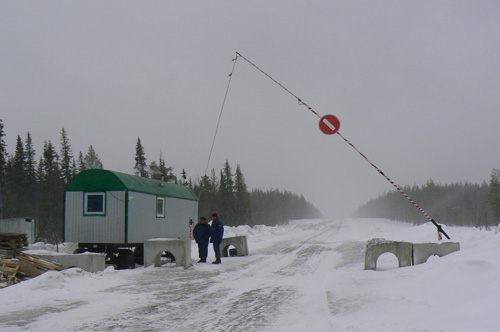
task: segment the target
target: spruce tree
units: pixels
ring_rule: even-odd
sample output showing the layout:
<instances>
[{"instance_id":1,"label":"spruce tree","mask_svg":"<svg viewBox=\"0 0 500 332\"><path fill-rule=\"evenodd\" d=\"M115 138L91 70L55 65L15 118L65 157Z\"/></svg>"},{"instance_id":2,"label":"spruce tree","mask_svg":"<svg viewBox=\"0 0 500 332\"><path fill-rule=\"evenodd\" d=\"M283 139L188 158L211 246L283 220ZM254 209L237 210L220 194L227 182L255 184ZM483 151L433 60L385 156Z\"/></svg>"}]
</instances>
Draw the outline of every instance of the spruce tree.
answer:
<instances>
[{"instance_id":1,"label":"spruce tree","mask_svg":"<svg viewBox=\"0 0 500 332\"><path fill-rule=\"evenodd\" d=\"M233 182L233 175L231 172L231 168L228 161L226 160L223 170L220 171L220 175L219 190L218 194L219 198L220 210L221 215L223 215L226 220L224 222L228 225L236 225L235 209L234 205Z\"/></svg>"},{"instance_id":2,"label":"spruce tree","mask_svg":"<svg viewBox=\"0 0 500 332\"><path fill-rule=\"evenodd\" d=\"M491 173L491 177L490 179L488 199L491 205L496 224L500 223L500 169L493 169Z\"/></svg>"},{"instance_id":3,"label":"spruce tree","mask_svg":"<svg viewBox=\"0 0 500 332\"><path fill-rule=\"evenodd\" d=\"M205 175L201 177L199 185L196 184L193 189L199 200L199 217L204 216L206 217L210 215L209 202L210 198L209 189L210 184L208 175Z\"/></svg>"},{"instance_id":4,"label":"spruce tree","mask_svg":"<svg viewBox=\"0 0 500 332\"><path fill-rule=\"evenodd\" d=\"M36 171L37 163L35 159L35 151L30 133L28 131L27 136L25 143L25 168L27 181L29 185L35 184L36 182Z\"/></svg>"},{"instance_id":5,"label":"spruce tree","mask_svg":"<svg viewBox=\"0 0 500 332\"><path fill-rule=\"evenodd\" d=\"M166 162L165 161L160 154L159 166L159 170L162 175L164 175L164 178L166 182L171 182L175 183L177 182L177 178L173 173L173 167L169 166L169 167L166 166Z\"/></svg>"},{"instance_id":6,"label":"spruce tree","mask_svg":"<svg viewBox=\"0 0 500 332\"><path fill-rule=\"evenodd\" d=\"M226 193L227 183L224 172L220 169L219 176L219 182L217 188L217 196L219 208L219 213L221 213L221 211L227 211L228 206L226 198L227 197Z\"/></svg>"},{"instance_id":7,"label":"spruce tree","mask_svg":"<svg viewBox=\"0 0 500 332\"><path fill-rule=\"evenodd\" d=\"M89 148L87 155L84 157L83 162L84 160L85 169L103 169L103 165L99 157L95 151L92 145L90 145Z\"/></svg>"},{"instance_id":8,"label":"spruce tree","mask_svg":"<svg viewBox=\"0 0 500 332\"><path fill-rule=\"evenodd\" d=\"M160 180L162 179L162 175L159 170L159 165L155 162L157 161L152 161L149 166L149 172L151 179Z\"/></svg>"},{"instance_id":9,"label":"spruce tree","mask_svg":"<svg viewBox=\"0 0 500 332\"><path fill-rule=\"evenodd\" d=\"M235 199L234 205L235 211L235 222L237 225L244 224L249 224L251 215L250 210L250 197L244 177L239 164L236 167L234 183Z\"/></svg>"},{"instance_id":10,"label":"spruce tree","mask_svg":"<svg viewBox=\"0 0 500 332\"><path fill-rule=\"evenodd\" d=\"M87 169L85 163L83 155L81 151L80 152L78 158L78 172L81 172Z\"/></svg>"},{"instance_id":11,"label":"spruce tree","mask_svg":"<svg viewBox=\"0 0 500 332\"><path fill-rule=\"evenodd\" d=\"M74 178L78 173L78 169L75 158L73 156L72 161L71 171L72 170L71 178Z\"/></svg>"},{"instance_id":12,"label":"spruce tree","mask_svg":"<svg viewBox=\"0 0 500 332\"><path fill-rule=\"evenodd\" d=\"M39 218L41 228L40 232L44 239L50 242L54 243L62 239L63 219L63 201L64 183L60 175L61 174L59 162L59 157L50 140L45 142L43 152L43 158L41 162L42 168L42 174L40 174L42 178L41 189L42 191Z\"/></svg>"},{"instance_id":13,"label":"spruce tree","mask_svg":"<svg viewBox=\"0 0 500 332\"><path fill-rule=\"evenodd\" d=\"M184 168L183 168L181 173L181 177L182 179L181 184L187 186L187 174Z\"/></svg>"},{"instance_id":14,"label":"spruce tree","mask_svg":"<svg viewBox=\"0 0 500 332\"><path fill-rule=\"evenodd\" d=\"M7 158L6 144L4 138L5 137L3 120L1 118L0 120L0 191L2 187L3 187L5 179L5 174L7 163Z\"/></svg>"},{"instance_id":15,"label":"spruce tree","mask_svg":"<svg viewBox=\"0 0 500 332\"><path fill-rule=\"evenodd\" d=\"M36 172L36 180L40 185L43 183L45 174L44 173L44 165L43 157L40 157L40 160L39 160Z\"/></svg>"},{"instance_id":16,"label":"spruce tree","mask_svg":"<svg viewBox=\"0 0 500 332\"><path fill-rule=\"evenodd\" d=\"M7 156L7 161L6 159L4 178L4 183L1 188L2 200L2 214L4 218L12 218L14 213L13 208L13 203L17 197L14 197L13 186L13 181L11 180L12 174L13 156Z\"/></svg>"},{"instance_id":17,"label":"spruce tree","mask_svg":"<svg viewBox=\"0 0 500 332\"><path fill-rule=\"evenodd\" d=\"M26 198L25 202L26 206L26 216L30 217L34 217L36 216L38 196L38 188L36 172L37 164L35 155L35 151L31 137L30 133L28 131L27 136L25 143L25 163L26 185Z\"/></svg>"},{"instance_id":18,"label":"spruce tree","mask_svg":"<svg viewBox=\"0 0 500 332\"><path fill-rule=\"evenodd\" d=\"M201 216L210 217L212 213L219 211L219 204L217 194L218 191L217 186L218 180L215 174L215 169L212 169L210 177L206 175L202 176L199 187L197 185L193 188L196 195L199 195L199 215Z\"/></svg>"},{"instance_id":19,"label":"spruce tree","mask_svg":"<svg viewBox=\"0 0 500 332\"><path fill-rule=\"evenodd\" d=\"M226 179L226 192L231 193L233 192L233 177L232 170L229 164L228 160L226 160L223 170L225 179Z\"/></svg>"},{"instance_id":20,"label":"spruce tree","mask_svg":"<svg viewBox=\"0 0 500 332\"><path fill-rule=\"evenodd\" d=\"M219 181L216 175L215 169L213 168L212 167L211 174L209 180L211 190L214 195L218 190L218 185L217 185Z\"/></svg>"},{"instance_id":21,"label":"spruce tree","mask_svg":"<svg viewBox=\"0 0 500 332\"><path fill-rule=\"evenodd\" d=\"M37 219L36 228L37 240L42 237L44 230L43 224L45 219L44 215L48 214L44 211L45 199L45 189L43 184L45 176L44 166L44 162L43 157L40 157L37 167L36 174L37 189L36 194L37 199L36 206L36 213Z\"/></svg>"},{"instance_id":22,"label":"spruce tree","mask_svg":"<svg viewBox=\"0 0 500 332\"><path fill-rule=\"evenodd\" d=\"M14 155L9 157L5 170L5 179L2 191L3 197L2 206L2 210L3 217L9 218L22 217L24 207L22 203L25 198L25 192L26 188L25 183L26 179L25 172L25 155L23 142L19 136L17 136L15 151Z\"/></svg>"},{"instance_id":23,"label":"spruce tree","mask_svg":"<svg viewBox=\"0 0 500 332\"><path fill-rule=\"evenodd\" d=\"M60 186L61 180L60 173L59 156L56 151L50 140L44 142L43 157L43 165L42 163L44 173L42 183L45 185L51 186L51 188L60 189L59 184Z\"/></svg>"},{"instance_id":24,"label":"spruce tree","mask_svg":"<svg viewBox=\"0 0 500 332\"><path fill-rule=\"evenodd\" d=\"M175 183L177 179L176 180L176 176L172 173L172 167L167 167L165 161L162 157L161 152L159 162L158 164L154 161L150 163L149 168L149 172L152 179L161 180L163 177L163 181L168 182Z\"/></svg>"},{"instance_id":25,"label":"spruce tree","mask_svg":"<svg viewBox=\"0 0 500 332\"><path fill-rule=\"evenodd\" d=\"M73 154L69 140L67 136L67 133L63 127L61 133L61 148L60 155L61 161L60 165L61 169L61 174L64 184L68 184L72 180L74 172L73 168Z\"/></svg>"},{"instance_id":26,"label":"spruce tree","mask_svg":"<svg viewBox=\"0 0 500 332\"><path fill-rule=\"evenodd\" d=\"M17 136L15 152L13 159L12 168L13 166L11 180L15 182L22 187L25 176L25 156L24 145L22 140L20 136Z\"/></svg>"},{"instance_id":27,"label":"spruce tree","mask_svg":"<svg viewBox=\"0 0 500 332\"><path fill-rule=\"evenodd\" d=\"M23 212L23 199L26 195L26 184L25 161L25 156L24 145L22 140L19 134L17 137L15 154L12 160L10 171L9 180L8 191L11 198L11 217L22 217L24 213Z\"/></svg>"},{"instance_id":28,"label":"spruce tree","mask_svg":"<svg viewBox=\"0 0 500 332\"><path fill-rule=\"evenodd\" d=\"M148 174L145 154L143 146L142 146L140 138L138 137L136 145L135 163L134 170L134 174L135 174L142 177L149 178Z\"/></svg>"}]
</instances>

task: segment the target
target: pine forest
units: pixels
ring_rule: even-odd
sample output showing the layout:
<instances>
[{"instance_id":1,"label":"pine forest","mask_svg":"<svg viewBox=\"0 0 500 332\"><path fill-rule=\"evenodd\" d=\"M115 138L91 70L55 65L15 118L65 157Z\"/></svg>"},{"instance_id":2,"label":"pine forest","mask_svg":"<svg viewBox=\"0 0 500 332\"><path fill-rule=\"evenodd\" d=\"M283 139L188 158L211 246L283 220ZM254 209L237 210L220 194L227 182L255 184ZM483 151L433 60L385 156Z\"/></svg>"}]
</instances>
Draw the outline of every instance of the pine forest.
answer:
<instances>
[{"instance_id":1,"label":"pine forest","mask_svg":"<svg viewBox=\"0 0 500 332\"><path fill-rule=\"evenodd\" d=\"M500 222L500 173L498 169L492 169L489 184L485 182L481 184L459 183L440 185L431 180L422 186L407 186L400 188L438 223L449 225L482 227L497 226ZM410 222L416 224L420 224L428 221L426 217L398 191L394 190L381 195L358 208L354 217L386 218Z\"/></svg>"}]
</instances>

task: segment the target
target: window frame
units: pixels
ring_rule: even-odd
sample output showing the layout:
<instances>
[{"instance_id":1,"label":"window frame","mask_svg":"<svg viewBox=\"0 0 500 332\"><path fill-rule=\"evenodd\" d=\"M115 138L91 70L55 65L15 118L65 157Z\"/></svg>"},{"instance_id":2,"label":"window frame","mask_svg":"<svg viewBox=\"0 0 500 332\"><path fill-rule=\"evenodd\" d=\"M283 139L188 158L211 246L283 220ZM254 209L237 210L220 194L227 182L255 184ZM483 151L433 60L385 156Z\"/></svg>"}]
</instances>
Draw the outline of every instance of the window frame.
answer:
<instances>
[{"instance_id":1,"label":"window frame","mask_svg":"<svg viewBox=\"0 0 500 332\"><path fill-rule=\"evenodd\" d=\"M155 206L156 212L156 218L165 218L165 210L166 206L165 202L165 197L160 196L156 196L156 208ZM160 200L162 203L162 213L159 213L158 209L159 205L158 204Z\"/></svg>"},{"instance_id":2,"label":"window frame","mask_svg":"<svg viewBox=\"0 0 500 332\"><path fill-rule=\"evenodd\" d=\"M83 199L83 215L86 216L106 216L107 198L107 193L105 192L84 192ZM91 196L95 196L98 195L102 197L102 211L96 212L92 212L88 211L89 206L88 205L88 197Z\"/></svg>"}]
</instances>

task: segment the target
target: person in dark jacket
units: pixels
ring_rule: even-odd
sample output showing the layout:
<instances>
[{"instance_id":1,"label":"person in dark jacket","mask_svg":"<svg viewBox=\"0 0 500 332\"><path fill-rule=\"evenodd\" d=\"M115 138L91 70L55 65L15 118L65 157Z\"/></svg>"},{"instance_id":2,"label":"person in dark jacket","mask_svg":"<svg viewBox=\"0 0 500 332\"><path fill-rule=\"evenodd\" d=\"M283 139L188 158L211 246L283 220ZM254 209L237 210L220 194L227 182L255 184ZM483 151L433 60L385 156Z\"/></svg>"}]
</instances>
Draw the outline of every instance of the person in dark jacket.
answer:
<instances>
[{"instance_id":1,"label":"person in dark jacket","mask_svg":"<svg viewBox=\"0 0 500 332\"><path fill-rule=\"evenodd\" d=\"M217 214L213 212L212 218L211 231L211 235L210 242L213 243L213 248L215 253L216 259L212 264L221 264L221 258L220 245L222 241L224 232L224 227L222 222L218 218Z\"/></svg>"},{"instance_id":2,"label":"person in dark jacket","mask_svg":"<svg viewBox=\"0 0 500 332\"><path fill-rule=\"evenodd\" d=\"M199 259L198 263L206 263L206 259L208 254L209 239L211 235L211 226L207 222L205 217L201 217L200 222L195 225L193 232L193 236L195 240L198 245L199 255L200 261Z\"/></svg>"}]
</instances>

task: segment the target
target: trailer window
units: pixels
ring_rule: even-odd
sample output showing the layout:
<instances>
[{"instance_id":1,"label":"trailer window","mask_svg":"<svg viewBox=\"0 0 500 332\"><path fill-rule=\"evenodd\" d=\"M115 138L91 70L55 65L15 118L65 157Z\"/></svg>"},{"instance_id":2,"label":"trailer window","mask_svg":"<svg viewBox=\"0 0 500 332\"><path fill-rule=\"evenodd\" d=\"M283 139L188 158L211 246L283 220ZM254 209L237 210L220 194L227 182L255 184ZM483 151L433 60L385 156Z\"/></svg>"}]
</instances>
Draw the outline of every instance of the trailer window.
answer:
<instances>
[{"instance_id":1,"label":"trailer window","mask_svg":"<svg viewBox=\"0 0 500 332\"><path fill-rule=\"evenodd\" d=\"M84 204L84 214L87 215L105 215L105 193L85 193Z\"/></svg>"},{"instance_id":2,"label":"trailer window","mask_svg":"<svg viewBox=\"0 0 500 332\"><path fill-rule=\"evenodd\" d=\"M164 218L165 216L165 198L161 197L157 197L156 214L157 217L160 218Z\"/></svg>"}]
</instances>

